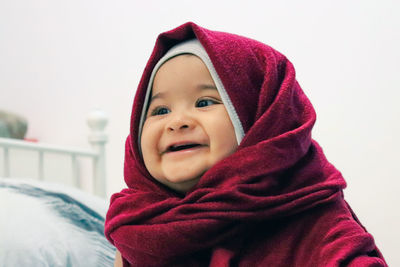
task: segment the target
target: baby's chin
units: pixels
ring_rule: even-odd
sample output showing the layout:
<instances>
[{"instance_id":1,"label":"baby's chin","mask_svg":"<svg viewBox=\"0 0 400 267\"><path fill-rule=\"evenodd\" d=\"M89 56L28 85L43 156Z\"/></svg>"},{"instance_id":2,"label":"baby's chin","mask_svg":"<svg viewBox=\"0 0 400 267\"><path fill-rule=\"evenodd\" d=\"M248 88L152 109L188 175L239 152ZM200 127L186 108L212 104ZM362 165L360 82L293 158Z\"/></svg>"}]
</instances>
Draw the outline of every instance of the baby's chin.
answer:
<instances>
[{"instance_id":1,"label":"baby's chin","mask_svg":"<svg viewBox=\"0 0 400 267\"><path fill-rule=\"evenodd\" d=\"M204 166L205 164L194 166L192 164L191 168L187 168L187 166L180 166L177 164L170 168L166 168L163 166L160 168L149 172L152 177L160 183L177 192L185 193L191 190L199 181L204 174L208 170L208 166Z\"/></svg>"},{"instance_id":2,"label":"baby's chin","mask_svg":"<svg viewBox=\"0 0 400 267\"><path fill-rule=\"evenodd\" d=\"M192 189L199 181L201 176L196 176L198 177L187 177L186 179L182 179L182 180L174 178L168 179L168 177L166 177L163 181L159 181L162 183L173 190L181 193L185 193Z\"/></svg>"},{"instance_id":3,"label":"baby's chin","mask_svg":"<svg viewBox=\"0 0 400 267\"><path fill-rule=\"evenodd\" d=\"M163 168L159 174L162 174L158 178L154 176L157 180L173 190L183 193L185 193L190 190L198 183L200 179L207 170L206 166L192 166L192 168L188 168L184 169L183 167L179 168L179 167L175 165L173 169Z\"/></svg>"}]
</instances>

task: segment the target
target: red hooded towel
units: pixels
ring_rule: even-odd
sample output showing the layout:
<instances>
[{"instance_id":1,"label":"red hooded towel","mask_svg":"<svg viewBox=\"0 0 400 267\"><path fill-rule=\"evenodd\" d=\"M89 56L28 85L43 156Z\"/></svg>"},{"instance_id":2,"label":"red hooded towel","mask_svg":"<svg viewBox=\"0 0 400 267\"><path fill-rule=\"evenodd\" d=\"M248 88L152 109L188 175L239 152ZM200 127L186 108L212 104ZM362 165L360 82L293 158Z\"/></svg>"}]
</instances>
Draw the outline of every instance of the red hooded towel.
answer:
<instances>
[{"instance_id":1,"label":"red hooded towel","mask_svg":"<svg viewBox=\"0 0 400 267\"><path fill-rule=\"evenodd\" d=\"M373 239L362 226L344 200L342 192L345 182L340 172L328 162L319 146L310 136L316 118L314 109L297 82L293 65L281 54L267 45L241 36L208 30L193 23L188 23L160 35L140 82L133 105L130 134L127 138L124 175L128 188L112 196L105 227L106 238L121 252L125 266L336 266L387 266ZM147 88L152 70L163 55L174 45L193 38L198 39L206 51L227 92L242 125L245 135L235 153L216 164L204 174L197 185L183 196L162 185L152 178L146 169L140 154L138 140L140 119Z\"/></svg>"}]
</instances>

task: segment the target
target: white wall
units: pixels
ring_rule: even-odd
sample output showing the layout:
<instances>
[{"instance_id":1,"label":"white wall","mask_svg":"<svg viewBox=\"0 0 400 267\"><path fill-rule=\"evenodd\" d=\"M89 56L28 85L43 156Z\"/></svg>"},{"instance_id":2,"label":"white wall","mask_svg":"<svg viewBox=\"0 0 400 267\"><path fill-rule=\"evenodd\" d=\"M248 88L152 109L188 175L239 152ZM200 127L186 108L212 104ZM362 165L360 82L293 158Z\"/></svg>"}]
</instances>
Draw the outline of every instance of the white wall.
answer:
<instances>
[{"instance_id":1,"label":"white wall","mask_svg":"<svg viewBox=\"0 0 400 267\"><path fill-rule=\"evenodd\" d=\"M232 1L146 1L22 0L10 1L0 0L0 108L17 112L29 118L29 137L52 143L80 146L85 146L88 129L85 123L85 116L93 107L100 107L109 113L111 121L107 130L110 136L108 148L108 195L123 188L122 170L124 141L129 129L129 117L135 89L158 34L190 20L210 29L232 32L254 38L269 44L284 53L295 65L300 83L315 106L318 116L313 137L322 145L327 156L344 175L348 183L345 195L365 226L373 235L390 265L400 266L396 242L400 237L398 225L400 221L399 173L400 129L399 115L400 85L399 65L400 1L317 1Z\"/></svg>"}]
</instances>

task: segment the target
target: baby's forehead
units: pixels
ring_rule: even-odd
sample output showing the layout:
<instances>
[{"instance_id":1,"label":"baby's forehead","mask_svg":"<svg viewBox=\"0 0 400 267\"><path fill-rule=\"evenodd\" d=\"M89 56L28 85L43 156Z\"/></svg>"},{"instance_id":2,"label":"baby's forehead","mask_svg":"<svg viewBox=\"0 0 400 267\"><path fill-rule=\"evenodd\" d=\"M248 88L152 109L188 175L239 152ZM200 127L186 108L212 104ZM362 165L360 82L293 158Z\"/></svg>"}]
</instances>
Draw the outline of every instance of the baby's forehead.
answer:
<instances>
[{"instance_id":1,"label":"baby's forehead","mask_svg":"<svg viewBox=\"0 0 400 267\"><path fill-rule=\"evenodd\" d=\"M159 68L154 77L152 85L149 89L152 90L151 96L157 95L158 92L167 92L176 90L183 86L189 91L195 91L195 92L212 89L217 91L217 87L206 65L199 57L186 54L184 55L179 55L168 60Z\"/></svg>"},{"instance_id":2,"label":"baby's forehead","mask_svg":"<svg viewBox=\"0 0 400 267\"><path fill-rule=\"evenodd\" d=\"M158 76L163 73L169 71L171 71L171 69L178 69L184 67L185 69L191 67L194 71L196 67L200 67L208 70L207 66L206 65L201 58L193 54L189 53L185 53L183 54L179 54L166 60L156 69L155 68L155 73L152 86L156 81ZM178 74L180 73L176 73L174 74ZM167 73L170 74L172 73Z\"/></svg>"}]
</instances>

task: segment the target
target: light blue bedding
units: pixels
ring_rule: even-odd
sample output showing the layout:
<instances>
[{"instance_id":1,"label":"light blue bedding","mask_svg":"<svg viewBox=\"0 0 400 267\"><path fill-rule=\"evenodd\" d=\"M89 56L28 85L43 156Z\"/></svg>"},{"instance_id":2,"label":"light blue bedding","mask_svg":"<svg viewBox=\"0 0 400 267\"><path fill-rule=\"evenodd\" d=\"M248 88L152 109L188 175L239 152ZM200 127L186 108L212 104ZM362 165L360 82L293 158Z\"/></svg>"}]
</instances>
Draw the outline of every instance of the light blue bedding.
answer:
<instances>
[{"instance_id":1,"label":"light blue bedding","mask_svg":"<svg viewBox=\"0 0 400 267\"><path fill-rule=\"evenodd\" d=\"M0 178L0 267L8 266L112 266L115 254L115 248L104 238L104 219L108 204L103 200L69 187L54 185L27 180L18 180L7 178Z\"/></svg>"}]
</instances>

